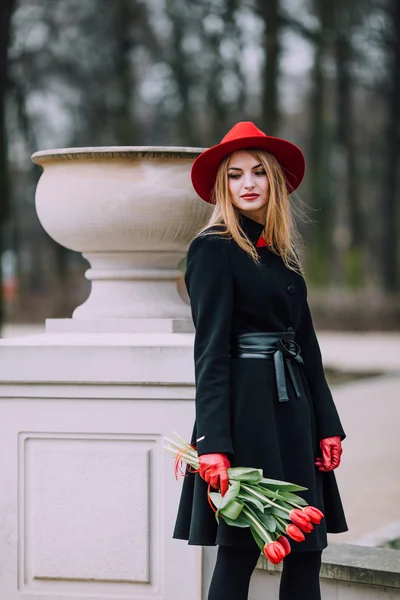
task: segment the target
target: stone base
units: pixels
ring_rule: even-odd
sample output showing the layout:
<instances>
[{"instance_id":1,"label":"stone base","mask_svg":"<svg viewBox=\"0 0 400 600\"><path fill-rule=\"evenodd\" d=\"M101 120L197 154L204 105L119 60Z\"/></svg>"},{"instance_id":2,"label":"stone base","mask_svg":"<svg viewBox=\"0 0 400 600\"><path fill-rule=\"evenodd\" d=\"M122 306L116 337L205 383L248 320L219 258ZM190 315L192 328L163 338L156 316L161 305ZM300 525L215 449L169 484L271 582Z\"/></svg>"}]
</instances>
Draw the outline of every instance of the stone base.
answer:
<instances>
[{"instance_id":1,"label":"stone base","mask_svg":"<svg viewBox=\"0 0 400 600\"><path fill-rule=\"evenodd\" d=\"M85 384L90 383L121 385L150 386L154 385L160 388L173 385L194 388L193 334L183 333L48 333L32 336L0 339L0 385L25 383L56 383L64 386L73 383Z\"/></svg>"},{"instance_id":2,"label":"stone base","mask_svg":"<svg viewBox=\"0 0 400 600\"><path fill-rule=\"evenodd\" d=\"M0 599L21 600L28 597L37 600L57 600L97 598L144 600L148 598L183 600L201 600L201 547L189 547L185 541L172 539L172 535L183 479L176 481L174 475L174 459L164 451L164 436L171 438L174 430L189 440L195 415L194 398L193 335L180 333L112 333L53 333L0 340L0 518L2 533L0 537Z\"/></svg>"},{"instance_id":3,"label":"stone base","mask_svg":"<svg viewBox=\"0 0 400 600\"><path fill-rule=\"evenodd\" d=\"M67 319L46 319L46 332L49 333L194 333L194 326L191 318L156 318L114 319L109 318L102 320L85 320Z\"/></svg>"}]
</instances>

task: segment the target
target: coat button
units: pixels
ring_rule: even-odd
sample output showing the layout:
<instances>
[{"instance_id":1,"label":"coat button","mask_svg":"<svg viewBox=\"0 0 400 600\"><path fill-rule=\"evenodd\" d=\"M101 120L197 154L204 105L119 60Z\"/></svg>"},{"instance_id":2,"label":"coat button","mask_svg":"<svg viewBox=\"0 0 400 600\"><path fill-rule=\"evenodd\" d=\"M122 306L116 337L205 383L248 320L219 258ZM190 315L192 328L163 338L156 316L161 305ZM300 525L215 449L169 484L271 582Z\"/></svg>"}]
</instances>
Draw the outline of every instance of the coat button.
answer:
<instances>
[{"instance_id":1,"label":"coat button","mask_svg":"<svg viewBox=\"0 0 400 600\"><path fill-rule=\"evenodd\" d=\"M287 326L287 332L294 332L294 328L289 326L288 328Z\"/></svg>"},{"instance_id":2,"label":"coat button","mask_svg":"<svg viewBox=\"0 0 400 600\"><path fill-rule=\"evenodd\" d=\"M293 285L289 285L287 289L288 292L293 295L295 292L295 287Z\"/></svg>"}]
</instances>

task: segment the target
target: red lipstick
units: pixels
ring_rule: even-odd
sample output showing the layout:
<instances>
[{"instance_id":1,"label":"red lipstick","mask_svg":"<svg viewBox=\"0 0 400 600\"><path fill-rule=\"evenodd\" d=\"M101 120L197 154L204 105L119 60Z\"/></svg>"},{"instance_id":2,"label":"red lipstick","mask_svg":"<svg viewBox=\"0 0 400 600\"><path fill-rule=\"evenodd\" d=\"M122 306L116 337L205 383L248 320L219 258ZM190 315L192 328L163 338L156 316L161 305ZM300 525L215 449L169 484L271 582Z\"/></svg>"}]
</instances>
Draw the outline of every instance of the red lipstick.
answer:
<instances>
[{"instance_id":1,"label":"red lipstick","mask_svg":"<svg viewBox=\"0 0 400 600\"><path fill-rule=\"evenodd\" d=\"M260 196L258 195L260 194L251 193L253 194L245 194L241 196L243 198L249 200L254 199Z\"/></svg>"}]
</instances>

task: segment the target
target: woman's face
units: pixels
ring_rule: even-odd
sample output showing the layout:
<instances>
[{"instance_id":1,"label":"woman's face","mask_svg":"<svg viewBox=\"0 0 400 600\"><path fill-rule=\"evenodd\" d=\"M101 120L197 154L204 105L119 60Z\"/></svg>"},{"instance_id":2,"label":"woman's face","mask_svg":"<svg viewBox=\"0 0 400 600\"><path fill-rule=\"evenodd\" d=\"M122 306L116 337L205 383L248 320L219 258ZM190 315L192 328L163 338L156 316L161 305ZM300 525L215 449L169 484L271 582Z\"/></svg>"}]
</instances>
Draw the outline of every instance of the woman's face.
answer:
<instances>
[{"instance_id":1,"label":"woman's face","mask_svg":"<svg viewBox=\"0 0 400 600\"><path fill-rule=\"evenodd\" d=\"M265 223L266 209L270 192L269 183L266 172L262 166L250 153L241 150L233 153L228 164L228 183L231 196L232 202L241 213L261 223Z\"/></svg>"}]
</instances>

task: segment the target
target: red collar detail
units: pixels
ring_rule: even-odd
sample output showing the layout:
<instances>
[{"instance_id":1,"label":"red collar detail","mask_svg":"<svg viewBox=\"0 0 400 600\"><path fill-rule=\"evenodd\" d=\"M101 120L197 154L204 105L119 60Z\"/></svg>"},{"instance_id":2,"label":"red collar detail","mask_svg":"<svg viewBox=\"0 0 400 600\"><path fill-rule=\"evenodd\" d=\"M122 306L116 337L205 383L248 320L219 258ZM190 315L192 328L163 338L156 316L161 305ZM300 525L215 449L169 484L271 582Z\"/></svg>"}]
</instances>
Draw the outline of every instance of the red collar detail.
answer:
<instances>
[{"instance_id":1,"label":"red collar detail","mask_svg":"<svg viewBox=\"0 0 400 600\"><path fill-rule=\"evenodd\" d=\"M269 245L262 236L260 236L256 244L256 247L260 247L267 246Z\"/></svg>"}]
</instances>

